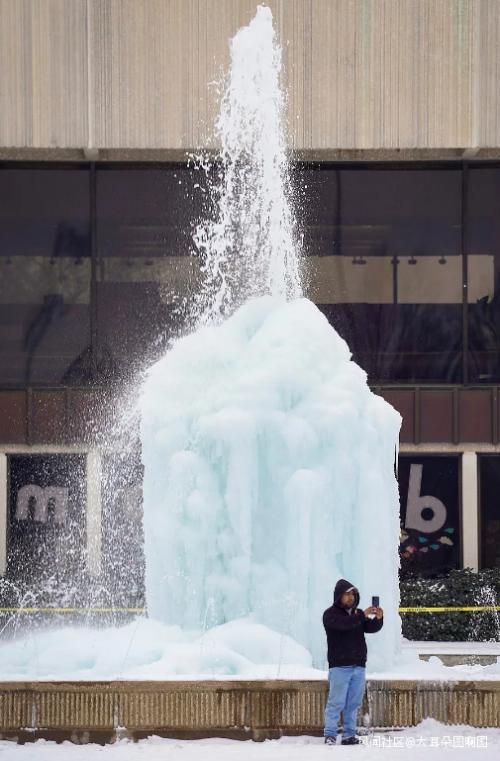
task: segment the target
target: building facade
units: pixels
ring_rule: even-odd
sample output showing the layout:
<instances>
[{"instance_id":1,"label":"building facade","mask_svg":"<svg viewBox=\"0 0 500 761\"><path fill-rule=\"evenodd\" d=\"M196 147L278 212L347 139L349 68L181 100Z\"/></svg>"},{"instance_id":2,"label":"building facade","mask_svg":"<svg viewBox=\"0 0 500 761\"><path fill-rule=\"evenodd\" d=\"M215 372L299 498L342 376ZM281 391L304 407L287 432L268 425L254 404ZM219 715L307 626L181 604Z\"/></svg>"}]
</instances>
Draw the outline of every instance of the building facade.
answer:
<instances>
[{"instance_id":1,"label":"building facade","mask_svg":"<svg viewBox=\"0 0 500 761\"><path fill-rule=\"evenodd\" d=\"M254 16L255 3L237 0L0 0L0 512L0 574L12 582L54 579L55 573L82 580L100 579L114 602L140 600L142 571L140 524L141 464L135 424L129 414L143 369L162 353L181 327L177 303L196 287L198 269L190 235L203 209L202 181L188 161L190 151L214 148L211 128L217 111L217 80L228 63L228 40ZM300 204L307 292L346 340L373 387L403 415L399 465L402 567L428 575L459 567L485 568L500 566L500 405L500 311L497 287L500 283L500 3L494 0L283 0L270 3L283 48L291 157ZM126 579L122 578L124 558L129 560Z\"/></svg>"}]
</instances>

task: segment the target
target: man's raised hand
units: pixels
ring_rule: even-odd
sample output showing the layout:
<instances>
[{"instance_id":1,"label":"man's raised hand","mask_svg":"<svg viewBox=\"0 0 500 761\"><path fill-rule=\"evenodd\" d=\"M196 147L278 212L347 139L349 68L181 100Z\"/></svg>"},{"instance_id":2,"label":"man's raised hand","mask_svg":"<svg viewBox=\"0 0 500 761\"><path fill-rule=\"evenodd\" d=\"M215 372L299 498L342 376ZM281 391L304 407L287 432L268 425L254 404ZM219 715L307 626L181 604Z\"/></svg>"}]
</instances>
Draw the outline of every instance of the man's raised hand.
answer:
<instances>
[{"instance_id":1,"label":"man's raised hand","mask_svg":"<svg viewBox=\"0 0 500 761\"><path fill-rule=\"evenodd\" d=\"M370 607L364 610L364 615L367 616L371 615L375 615L377 619L381 619L383 616L383 609L379 607L370 606Z\"/></svg>"}]
</instances>

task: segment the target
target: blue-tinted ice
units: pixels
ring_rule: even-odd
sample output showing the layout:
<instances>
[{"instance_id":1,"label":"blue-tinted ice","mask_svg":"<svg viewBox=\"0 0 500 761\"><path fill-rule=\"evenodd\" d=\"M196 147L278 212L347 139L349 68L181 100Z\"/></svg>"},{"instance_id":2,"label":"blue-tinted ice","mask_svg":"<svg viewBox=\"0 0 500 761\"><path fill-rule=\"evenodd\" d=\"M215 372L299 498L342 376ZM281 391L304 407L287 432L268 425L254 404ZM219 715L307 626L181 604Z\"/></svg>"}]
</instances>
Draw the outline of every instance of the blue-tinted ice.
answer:
<instances>
[{"instance_id":1,"label":"blue-tinted ice","mask_svg":"<svg viewBox=\"0 0 500 761\"><path fill-rule=\"evenodd\" d=\"M142 398L142 443L145 468L144 497L147 602L150 616L188 630L209 628L253 613L255 620L292 637L313 652L315 666L324 666L325 644L320 615L331 602L334 583L341 575L359 585L363 606L369 606L372 594L379 594L386 613L384 630L373 638L374 666L390 664L400 642L398 571L399 504L394 465L400 425L400 414L367 387L366 374L351 360L349 349L316 306L306 299L284 302L267 297L249 301L218 327L205 327L177 342L169 353L150 370Z\"/></svg>"}]
</instances>

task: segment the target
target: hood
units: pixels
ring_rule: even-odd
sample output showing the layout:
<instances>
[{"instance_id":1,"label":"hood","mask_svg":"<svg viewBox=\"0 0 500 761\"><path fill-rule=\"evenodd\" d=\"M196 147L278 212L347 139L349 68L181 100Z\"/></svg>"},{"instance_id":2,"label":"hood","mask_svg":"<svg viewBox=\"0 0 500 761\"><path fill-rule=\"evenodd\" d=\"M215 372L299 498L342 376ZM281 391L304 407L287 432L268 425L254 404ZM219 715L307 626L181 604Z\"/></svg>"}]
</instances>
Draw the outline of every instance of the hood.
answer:
<instances>
[{"instance_id":1,"label":"hood","mask_svg":"<svg viewBox=\"0 0 500 761\"><path fill-rule=\"evenodd\" d=\"M355 585L348 581L344 579L339 579L335 587L334 594L334 605L341 607L340 600L343 594L347 591L351 589L354 591L354 607L358 607L360 598L359 593Z\"/></svg>"}]
</instances>

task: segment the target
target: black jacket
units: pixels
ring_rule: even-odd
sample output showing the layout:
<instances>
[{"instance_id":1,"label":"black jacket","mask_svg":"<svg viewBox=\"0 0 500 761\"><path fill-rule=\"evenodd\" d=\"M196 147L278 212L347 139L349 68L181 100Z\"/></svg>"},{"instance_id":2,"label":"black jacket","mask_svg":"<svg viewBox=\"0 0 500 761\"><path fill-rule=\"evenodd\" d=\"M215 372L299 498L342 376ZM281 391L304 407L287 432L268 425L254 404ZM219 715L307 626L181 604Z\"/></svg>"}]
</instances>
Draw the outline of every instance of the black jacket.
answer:
<instances>
[{"instance_id":1,"label":"black jacket","mask_svg":"<svg viewBox=\"0 0 500 761\"><path fill-rule=\"evenodd\" d=\"M364 633L376 633L383 627L383 619L371 619L366 617L361 609L357 608L359 601L359 593L353 584L341 578L337 583L335 588L333 605L323 613L323 622L327 637L329 667L344 666L366 666L367 649ZM350 588L354 589L355 602L351 614L340 604L341 596Z\"/></svg>"}]
</instances>

